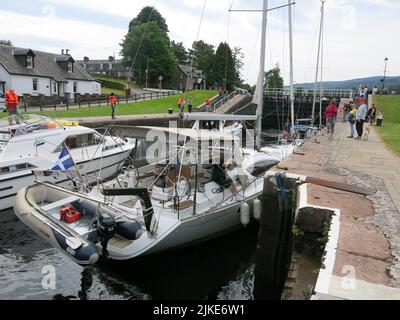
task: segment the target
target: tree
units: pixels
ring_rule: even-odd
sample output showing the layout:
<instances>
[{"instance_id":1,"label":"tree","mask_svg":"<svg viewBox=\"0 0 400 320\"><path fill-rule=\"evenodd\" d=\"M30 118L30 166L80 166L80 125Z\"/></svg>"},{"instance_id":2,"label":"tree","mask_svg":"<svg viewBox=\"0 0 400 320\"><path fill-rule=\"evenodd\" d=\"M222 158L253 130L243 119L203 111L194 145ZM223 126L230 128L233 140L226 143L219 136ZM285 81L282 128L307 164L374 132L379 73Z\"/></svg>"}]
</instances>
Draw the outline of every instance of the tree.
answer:
<instances>
[{"instance_id":1,"label":"tree","mask_svg":"<svg viewBox=\"0 0 400 320\"><path fill-rule=\"evenodd\" d=\"M166 23L166 21L162 16L158 10L153 7L149 6L145 6L140 12L137 17L132 20L131 21L129 25L129 31L130 31L141 24L145 24L149 22L155 22L158 26L162 32L164 32L167 37L168 31L169 33L168 26Z\"/></svg>"},{"instance_id":2,"label":"tree","mask_svg":"<svg viewBox=\"0 0 400 320\"><path fill-rule=\"evenodd\" d=\"M175 41L171 41L171 48L176 58L176 61L180 64L188 64L188 60L189 60L188 56L188 52L184 46L182 42L176 43Z\"/></svg>"},{"instance_id":3,"label":"tree","mask_svg":"<svg viewBox=\"0 0 400 320\"><path fill-rule=\"evenodd\" d=\"M150 84L157 84L159 75L161 74L167 83L172 77L174 73L176 64L174 54L170 48L168 39L163 31L158 26L155 22L150 22L147 24L139 24L130 30L123 40L121 53L123 57L123 64L129 67L133 67L134 76L137 82L144 83L145 79L145 74L147 67L147 58L149 63L148 77Z\"/></svg>"},{"instance_id":4,"label":"tree","mask_svg":"<svg viewBox=\"0 0 400 320\"><path fill-rule=\"evenodd\" d=\"M238 47L234 47L233 52L233 58L235 69L235 86L237 86L238 87L243 85L243 81L241 77L241 72L245 63L243 63L244 55L242 52L242 48Z\"/></svg>"},{"instance_id":5,"label":"tree","mask_svg":"<svg viewBox=\"0 0 400 320\"><path fill-rule=\"evenodd\" d=\"M232 52L228 44L226 43L221 43L218 47L215 55L214 64L212 75L212 80L217 84L229 90L233 89L235 85L236 76L236 72L234 60Z\"/></svg>"},{"instance_id":6,"label":"tree","mask_svg":"<svg viewBox=\"0 0 400 320\"><path fill-rule=\"evenodd\" d=\"M9 40L0 40L0 45L12 46L13 45L11 41Z\"/></svg>"},{"instance_id":7,"label":"tree","mask_svg":"<svg viewBox=\"0 0 400 320\"><path fill-rule=\"evenodd\" d=\"M206 78L207 83L213 84L212 80L212 71L214 60L215 53L214 50L214 46L206 43L201 40L200 41L194 42L190 51L190 58L188 62L189 64L193 64L193 66L203 71L203 73Z\"/></svg>"},{"instance_id":8,"label":"tree","mask_svg":"<svg viewBox=\"0 0 400 320\"><path fill-rule=\"evenodd\" d=\"M280 74L280 68L278 63L274 68L269 71L265 73L264 87L267 89L282 89L284 83L283 79Z\"/></svg>"}]
</instances>

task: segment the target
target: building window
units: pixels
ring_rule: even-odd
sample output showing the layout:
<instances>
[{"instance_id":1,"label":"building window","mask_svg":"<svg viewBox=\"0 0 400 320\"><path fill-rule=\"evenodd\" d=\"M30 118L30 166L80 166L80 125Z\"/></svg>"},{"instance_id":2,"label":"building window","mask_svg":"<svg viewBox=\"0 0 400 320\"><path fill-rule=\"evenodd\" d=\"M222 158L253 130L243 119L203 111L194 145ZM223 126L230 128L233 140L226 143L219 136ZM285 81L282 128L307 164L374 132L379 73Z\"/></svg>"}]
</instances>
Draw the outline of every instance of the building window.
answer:
<instances>
[{"instance_id":1,"label":"building window","mask_svg":"<svg viewBox=\"0 0 400 320\"><path fill-rule=\"evenodd\" d=\"M74 81L76 82L73 82L73 93L77 93L78 91L78 82Z\"/></svg>"},{"instance_id":2,"label":"building window","mask_svg":"<svg viewBox=\"0 0 400 320\"><path fill-rule=\"evenodd\" d=\"M56 93L57 93L57 82L53 82L53 92Z\"/></svg>"},{"instance_id":3,"label":"building window","mask_svg":"<svg viewBox=\"0 0 400 320\"><path fill-rule=\"evenodd\" d=\"M38 80L39 79L35 78L33 80L33 91L38 91Z\"/></svg>"},{"instance_id":4,"label":"building window","mask_svg":"<svg viewBox=\"0 0 400 320\"><path fill-rule=\"evenodd\" d=\"M73 71L73 63L72 62L68 62L68 73L72 73Z\"/></svg>"},{"instance_id":5,"label":"building window","mask_svg":"<svg viewBox=\"0 0 400 320\"><path fill-rule=\"evenodd\" d=\"M26 56L26 66L28 69L32 69L33 67L33 57L31 56Z\"/></svg>"}]
</instances>

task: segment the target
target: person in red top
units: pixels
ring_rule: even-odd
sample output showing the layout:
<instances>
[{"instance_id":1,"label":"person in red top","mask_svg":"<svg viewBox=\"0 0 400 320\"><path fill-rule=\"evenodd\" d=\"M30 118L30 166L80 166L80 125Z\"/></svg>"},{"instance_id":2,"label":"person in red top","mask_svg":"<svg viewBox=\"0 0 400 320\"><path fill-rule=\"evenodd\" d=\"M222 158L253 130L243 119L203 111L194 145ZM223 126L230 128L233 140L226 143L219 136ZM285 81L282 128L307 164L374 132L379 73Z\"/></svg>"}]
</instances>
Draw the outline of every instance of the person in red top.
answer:
<instances>
[{"instance_id":1,"label":"person in red top","mask_svg":"<svg viewBox=\"0 0 400 320\"><path fill-rule=\"evenodd\" d=\"M10 91L6 91L5 96L5 102L6 106L9 116L9 125L13 125L14 124L14 120L16 120L16 123L19 124L18 113L18 104L19 100L18 96L13 89L8 90Z\"/></svg>"},{"instance_id":2,"label":"person in red top","mask_svg":"<svg viewBox=\"0 0 400 320\"><path fill-rule=\"evenodd\" d=\"M178 100L178 107L179 113L183 113L184 109L184 107L185 101L183 96L181 96Z\"/></svg>"},{"instance_id":3,"label":"person in red top","mask_svg":"<svg viewBox=\"0 0 400 320\"><path fill-rule=\"evenodd\" d=\"M337 106L336 106L335 102L331 101L331 102L327 108L326 109L325 114L327 131L329 135L329 139L332 139L333 137L338 110Z\"/></svg>"},{"instance_id":4,"label":"person in red top","mask_svg":"<svg viewBox=\"0 0 400 320\"><path fill-rule=\"evenodd\" d=\"M118 101L117 98L114 93L111 93L111 94L108 99L112 109L112 120L113 120L117 119L115 117L116 105Z\"/></svg>"}]
</instances>

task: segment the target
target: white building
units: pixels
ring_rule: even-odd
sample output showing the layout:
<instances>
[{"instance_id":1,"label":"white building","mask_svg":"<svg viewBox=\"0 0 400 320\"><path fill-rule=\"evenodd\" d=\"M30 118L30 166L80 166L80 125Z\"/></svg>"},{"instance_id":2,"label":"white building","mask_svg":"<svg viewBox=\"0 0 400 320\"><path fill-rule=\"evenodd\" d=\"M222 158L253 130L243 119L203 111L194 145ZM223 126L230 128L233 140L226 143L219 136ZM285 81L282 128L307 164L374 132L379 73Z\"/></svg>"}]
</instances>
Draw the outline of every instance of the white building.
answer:
<instances>
[{"instance_id":1,"label":"white building","mask_svg":"<svg viewBox=\"0 0 400 320\"><path fill-rule=\"evenodd\" d=\"M26 94L30 95L61 96L69 95L72 99L75 94L101 94L101 84L93 78L69 55L67 49L65 55L63 49L61 54L56 54L9 46L0 45L0 91L4 92L12 88L20 96Z\"/></svg>"}]
</instances>

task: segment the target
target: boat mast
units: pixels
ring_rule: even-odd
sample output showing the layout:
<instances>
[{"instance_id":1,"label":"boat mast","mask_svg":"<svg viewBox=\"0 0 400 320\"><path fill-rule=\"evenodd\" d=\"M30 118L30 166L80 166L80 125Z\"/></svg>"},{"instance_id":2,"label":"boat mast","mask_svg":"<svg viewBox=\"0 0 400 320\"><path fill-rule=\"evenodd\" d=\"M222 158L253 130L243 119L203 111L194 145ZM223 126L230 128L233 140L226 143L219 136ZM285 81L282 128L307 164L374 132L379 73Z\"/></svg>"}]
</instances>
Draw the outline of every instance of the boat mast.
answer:
<instances>
[{"instance_id":1,"label":"boat mast","mask_svg":"<svg viewBox=\"0 0 400 320\"><path fill-rule=\"evenodd\" d=\"M319 73L319 69L321 46L322 31L324 10L325 0L321 0L321 19L320 23L319 40L318 46L317 63L315 80L314 87L314 93L312 110L311 121L311 126L314 126L315 118L316 97L317 89L318 77ZM322 96L319 98L322 99Z\"/></svg>"},{"instance_id":2,"label":"boat mast","mask_svg":"<svg viewBox=\"0 0 400 320\"><path fill-rule=\"evenodd\" d=\"M266 46L266 36L267 18L268 4L268 0L263 0L263 4L262 27L261 43L260 64L260 72L257 85L259 89L258 90L258 102L256 116L257 114L256 137L256 148L259 149L261 148L261 142L262 120L263 111L264 95L264 86L265 68Z\"/></svg>"},{"instance_id":3,"label":"boat mast","mask_svg":"<svg viewBox=\"0 0 400 320\"><path fill-rule=\"evenodd\" d=\"M290 65L290 93L291 115L291 132L295 131L294 130L295 121L294 110L294 89L293 68L293 37L292 16L292 0L288 0L289 14L289 43Z\"/></svg>"},{"instance_id":4,"label":"boat mast","mask_svg":"<svg viewBox=\"0 0 400 320\"><path fill-rule=\"evenodd\" d=\"M323 87L323 68L324 40L324 3L322 4L321 13L321 59L321 66L320 85L320 110L319 125L319 129L323 128L322 127L322 107Z\"/></svg>"}]
</instances>

